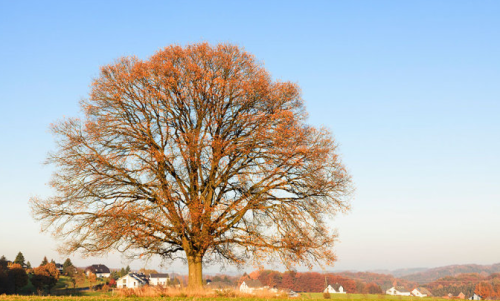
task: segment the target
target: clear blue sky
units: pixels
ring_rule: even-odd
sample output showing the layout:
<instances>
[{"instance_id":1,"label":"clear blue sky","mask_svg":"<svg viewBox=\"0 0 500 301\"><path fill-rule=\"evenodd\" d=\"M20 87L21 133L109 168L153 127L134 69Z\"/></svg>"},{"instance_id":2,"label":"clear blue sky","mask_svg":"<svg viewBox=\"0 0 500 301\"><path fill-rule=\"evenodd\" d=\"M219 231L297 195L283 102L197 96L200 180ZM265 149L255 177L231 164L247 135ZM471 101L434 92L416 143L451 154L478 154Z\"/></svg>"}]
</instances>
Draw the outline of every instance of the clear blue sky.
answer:
<instances>
[{"instance_id":1,"label":"clear blue sky","mask_svg":"<svg viewBox=\"0 0 500 301\"><path fill-rule=\"evenodd\" d=\"M53 167L42 165L47 152L55 147L47 126L63 116L75 116L79 113L78 101L88 95L90 80L98 74L100 67L125 54L146 58L165 45L207 41L211 43L230 42L244 47L262 61L275 78L297 82L302 88L312 125L326 125L334 132L345 162L353 176L357 189L350 214L337 218L331 225L339 230L340 241L336 248L339 259L334 270L353 269L359 270L410 267L430 267L451 264L477 263L488 264L500 261L500 65L500 1L236 1L140 1L3 1L0 6L0 253L12 260L19 250L36 266L44 255L60 260L55 250L56 242L47 234L39 234L40 227L30 216L28 200L32 195L46 196L50 194L47 185ZM79 265L101 262L117 268L123 264L118 253L103 259L70 257ZM130 264L136 268L144 266L140 261ZM182 264L167 269L183 269Z\"/></svg>"}]
</instances>

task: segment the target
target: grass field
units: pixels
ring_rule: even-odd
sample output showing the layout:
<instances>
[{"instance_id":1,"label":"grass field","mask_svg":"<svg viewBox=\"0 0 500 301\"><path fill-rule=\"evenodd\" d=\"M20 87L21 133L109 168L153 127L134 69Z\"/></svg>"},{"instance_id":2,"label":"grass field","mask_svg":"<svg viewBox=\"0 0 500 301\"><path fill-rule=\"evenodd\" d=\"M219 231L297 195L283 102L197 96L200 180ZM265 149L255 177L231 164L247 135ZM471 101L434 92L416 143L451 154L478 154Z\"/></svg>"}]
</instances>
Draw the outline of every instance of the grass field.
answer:
<instances>
[{"instance_id":1,"label":"grass field","mask_svg":"<svg viewBox=\"0 0 500 301\"><path fill-rule=\"evenodd\" d=\"M236 297L232 298L228 297L127 297L113 296L111 293L105 294L98 292L94 292L93 295L79 296L6 296L4 295L0 296L0 300L22 301L31 300L36 301L41 300L80 301L107 300L105 301L157 301L161 300L176 301L238 301L236 300L249 301L278 300L319 300L326 301L323 297L322 293L302 293L300 297L296 298L254 298L250 297L246 298L240 297ZM409 301L450 301L445 299L437 298L400 297L400 296L377 295L355 294L350 294L336 295L332 294L330 300L334 301L351 300L362 301L366 300Z\"/></svg>"}]
</instances>

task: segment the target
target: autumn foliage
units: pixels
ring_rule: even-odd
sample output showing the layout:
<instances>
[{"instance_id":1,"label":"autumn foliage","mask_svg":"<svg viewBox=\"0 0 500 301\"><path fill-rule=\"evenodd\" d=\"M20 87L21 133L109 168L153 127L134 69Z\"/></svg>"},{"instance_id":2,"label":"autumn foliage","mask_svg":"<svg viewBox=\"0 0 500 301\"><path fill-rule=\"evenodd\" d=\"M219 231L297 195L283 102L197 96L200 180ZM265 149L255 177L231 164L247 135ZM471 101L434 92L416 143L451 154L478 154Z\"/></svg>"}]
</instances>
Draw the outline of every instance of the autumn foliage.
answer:
<instances>
[{"instance_id":1,"label":"autumn foliage","mask_svg":"<svg viewBox=\"0 0 500 301\"><path fill-rule=\"evenodd\" d=\"M15 263L10 268L8 272L8 276L12 281L14 288L14 292L17 292L19 289L28 284L28 276L26 272L23 267L19 264Z\"/></svg>"},{"instance_id":2,"label":"autumn foliage","mask_svg":"<svg viewBox=\"0 0 500 301\"><path fill-rule=\"evenodd\" d=\"M51 183L57 194L46 199L32 198L31 203L35 217L43 222L44 229L50 228L65 242L63 250L70 252L80 250L88 254L102 254L114 249L143 258L158 254L167 260L184 255L188 262L190 286L202 286L202 262L217 260L241 265L250 260L260 263L270 260L279 260L289 267L296 263L309 264L320 262L330 264L336 259L332 249L336 236L327 226L337 212L348 210L347 196L350 192L350 178L336 151L336 145L329 131L306 124L307 116L298 85L290 82L273 81L267 71L250 54L235 46L222 44L214 46L203 43L185 46L168 46L146 60L131 57L121 58L111 65L102 67L100 75L94 80L89 99L82 102L83 119L67 118L52 126L57 142L57 148L47 160L57 168Z\"/></svg>"},{"instance_id":3,"label":"autumn foliage","mask_svg":"<svg viewBox=\"0 0 500 301\"><path fill-rule=\"evenodd\" d=\"M33 276L31 277L31 281L34 287L40 292L46 289L49 293L56 284L59 279L59 272L54 263L48 263L48 264L34 268L33 271Z\"/></svg>"},{"instance_id":4,"label":"autumn foliage","mask_svg":"<svg viewBox=\"0 0 500 301\"><path fill-rule=\"evenodd\" d=\"M339 284L343 286L344 290L348 293L356 293L356 284L354 280L331 273L303 272L288 271L283 273L277 271L265 270L251 272L247 277L247 279L257 279L265 286L273 287L281 289L290 289L297 292L323 292L326 287L325 284ZM244 276L240 281L240 283L245 280Z\"/></svg>"},{"instance_id":5,"label":"autumn foliage","mask_svg":"<svg viewBox=\"0 0 500 301\"><path fill-rule=\"evenodd\" d=\"M488 275L483 275L475 273L468 273L466 274L460 274L456 276L449 276L443 277L425 285L437 296L446 296L450 294L453 296L457 296L462 292L466 298L470 298L474 293L480 296L484 299L486 298L491 299L500 299L500 273L495 273Z\"/></svg>"}]
</instances>

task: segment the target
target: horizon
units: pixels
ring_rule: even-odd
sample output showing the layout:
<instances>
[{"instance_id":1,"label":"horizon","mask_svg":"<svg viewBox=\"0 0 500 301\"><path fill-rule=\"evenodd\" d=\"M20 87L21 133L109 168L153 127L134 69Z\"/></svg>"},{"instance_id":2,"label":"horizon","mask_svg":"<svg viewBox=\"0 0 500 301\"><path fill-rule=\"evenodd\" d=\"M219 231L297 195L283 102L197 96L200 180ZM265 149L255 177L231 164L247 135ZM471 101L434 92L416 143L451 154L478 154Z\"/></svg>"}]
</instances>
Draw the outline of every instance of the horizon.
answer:
<instances>
[{"instance_id":1,"label":"horizon","mask_svg":"<svg viewBox=\"0 0 500 301\"><path fill-rule=\"evenodd\" d=\"M312 4L256 1L251 4L220 2L219 6L202 2L178 3L149 2L140 6L131 2L105 2L65 3L1 2L0 34L5 42L0 51L1 113L0 124L2 143L0 150L0 254L12 261L20 250L34 267L45 257L61 262L68 257L78 266L102 263L110 267L159 268L160 260L127 262L118 252L110 252L108 256L83 258L79 254L61 255L55 250L62 242L53 240L50 233L40 233L40 224L31 217L28 200L32 196L47 197L53 193L47 184L55 167L42 165L48 153L56 147L48 126L65 116L80 117L79 100L88 96L91 80L99 74L99 68L123 56L134 55L142 59L152 56L157 50L172 44L186 45L203 41L213 44L228 42L242 47L263 63L274 79L299 83L308 114L308 124L330 128L338 145L342 160L351 174L356 188L350 213L338 215L328 224L340 234L334 250L338 257L334 265L324 269L368 271L471 264L487 265L499 263L500 243L495 238L500 236L500 124L500 38L500 2L422 1L415 3L376 2L334 3L319 1ZM187 266L177 262L164 268L187 271ZM211 265L203 270L208 274L220 269L220 265ZM232 265L226 271L237 270Z\"/></svg>"}]
</instances>

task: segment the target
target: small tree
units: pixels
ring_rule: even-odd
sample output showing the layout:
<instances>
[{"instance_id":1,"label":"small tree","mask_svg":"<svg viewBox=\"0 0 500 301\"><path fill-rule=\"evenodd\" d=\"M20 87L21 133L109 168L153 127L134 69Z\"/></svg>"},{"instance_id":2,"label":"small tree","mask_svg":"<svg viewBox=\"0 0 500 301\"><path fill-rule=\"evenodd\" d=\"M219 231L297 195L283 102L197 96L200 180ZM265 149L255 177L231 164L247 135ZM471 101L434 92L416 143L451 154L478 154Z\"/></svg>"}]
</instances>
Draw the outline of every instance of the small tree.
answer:
<instances>
[{"instance_id":1,"label":"small tree","mask_svg":"<svg viewBox=\"0 0 500 301\"><path fill-rule=\"evenodd\" d=\"M44 288L48 288L47 289L50 294L51 289L56 285L59 278L59 272L56 267L54 263L48 263L48 264L38 267L34 269L34 274L31 279L32 283L40 294Z\"/></svg>"},{"instance_id":2,"label":"small tree","mask_svg":"<svg viewBox=\"0 0 500 301\"><path fill-rule=\"evenodd\" d=\"M382 294L382 290L379 285L376 285L378 284L372 282L372 283L367 284L365 288L365 292L369 294Z\"/></svg>"},{"instance_id":3,"label":"small tree","mask_svg":"<svg viewBox=\"0 0 500 301\"><path fill-rule=\"evenodd\" d=\"M75 283L75 285L78 285L79 287L84 285L86 280L86 276L84 270L80 269L77 269L74 275Z\"/></svg>"},{"instance_id":4,"label":"small tree","mask_svg":"<svg viewBox=\"0 0 500 301\"><path fill-rule=\"evenodd\" d=\"M16 257L14 261L15 264L18 264L22 266L20 267L24 267L25 265L25 259L23 254L21 253L23 252L19 252Z\"/></svg>"},{"instance_id":5,"label":"small tree","mask_svg":"<svg viewBox=\"0 0 500 301\"><path fill-rule=\"evenodd\" d=\"M480 296L481 296L482 299L486 299L494 296L496 294L495 293L491 284L487 282L481 282L477 284L475 288L474 293Z\"/></svg>"},{"instance_id":6,"label":"small tree","mask_svg":"<svg viewBox=\"0 0 500 301\"><path fill-rule=\"evenodd\" d=\"M110 276L110 278L115 280L121 277L119 272L115 271L111 271Z\"/></svg>"},{"instance_id":7,"label":"small tree","mask_svg":"<svg viewBox=\"0 0 500 301\"><path fill-rule=\"evenodd\" d=\"M2 269L6 272L7 271L8 263L6 258L3 254L0 258L0 269Z\"/></svg>"},{"instance_id":8,"label":"small tree","mask_svg":"<svg viewBox=\"0 0 500 301\"><path fill-rule=\"evenodd\" d=\"M33 269L32 268L31 263L28 261L26 265L26 268L29 270Z\"/></svg>"},{"instance_id":9,"label":"small tree","mask_svg":"<svg viewBox=\"0 0 500 301\"><path fill-rule=\"evenodd\" d=\"M88 279L91 291L92 289L93 291L93 285L97 282L97 278L96 274L95 274L91 272L88 275Z\"/></svg>"},{"instance_id":10,"label":"small tree","mask_svg":"<svg viewBox=\"0 0 500 301\"><path fill-rule=\"evenodd\" d=\"M6 260L5 256L1 256L0 261L0 294L8 294L13 292L14 290L13 286L14 286L11 280L8 276L7 260Z\"/></svg>"},{"instance_id":11,"label":"small tree","mask_svg":"<svg viewBox=\"0 0 500 301\"><path fill-rule=\"evenodd\" d=\"M9 271L8 272L8 276L11 280L14 286L14 292L17 293L18 289L23 287L28 284L28 276L26 272L23 268L21 264L16 263L11 266Z\"/></svg>"},{"instance_id":12,"label":"small tree","mask_svg":"<svg viewBox=\"0 0 500 301\"><path fill-rule=\"evenodd\" d=\"M75 268L72 263L70 259L71 258L67 258L63 264L63 272L65 275L69 275L70 273L74 273L74 270Z\"/></svg>"},{"instance_id":13,"label":"small tree","mask_svg":"<svg viewBox=\"0 0 500 301\"><path fill-rule=\"evenodd\" d=\"M45 255L40 265L41 266L39 267L44 266L49 263L46 256Z\"/></svg>"}]
</instances>

